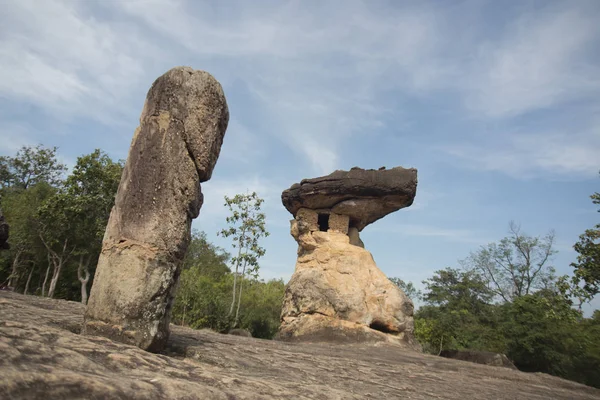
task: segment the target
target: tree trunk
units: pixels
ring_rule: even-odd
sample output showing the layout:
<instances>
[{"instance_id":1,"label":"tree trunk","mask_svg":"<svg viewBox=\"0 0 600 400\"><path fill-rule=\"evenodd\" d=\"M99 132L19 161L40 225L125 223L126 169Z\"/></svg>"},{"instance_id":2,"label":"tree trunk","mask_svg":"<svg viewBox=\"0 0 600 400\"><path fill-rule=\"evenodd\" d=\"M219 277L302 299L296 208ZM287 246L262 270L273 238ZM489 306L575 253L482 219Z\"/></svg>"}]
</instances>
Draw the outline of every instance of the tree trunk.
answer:
<instances>
[{"instance_id":1,"label":"tree trunk","mask_svg":"<svg viewBox=\"0 0 600 400\"><path fill-rule=\"evenodd\" d=\"M53 298L57 283L62 267L63 262L64 261L60 260L55 265L52 278L50 282L49 288L48 291L48 297Z\"/></svg>"},{"instance_id":2,"label":"tree trunk","mask_svg":"<svg viewBox=\"0 0 600 400\"><path fill-rule=\"evenodd\" d=\"M42 297L46 296L45 295L46 284L49 276L49 272L51 267L50 255L48 255L48 265L45 276L42 286Z\"/></svg>"},{"instance_id":3,"label":"tree trunk","mask_svg":"<svg viewBox=\"0 0 600 400\"><path fill-rule=\"evenodd\" d=\"M16 254L12 264L12 268L8 283L8 287L14 288L17 280L18 280L18 269L19 265L20 257L23 251L22 249L19 249Z\"/></svg>"},{"instance_id":4,"label":"tree trunk","mask_svg":"<svg viewBox=\"0 0 600 400\"><path fill-rule=\"evenodd\" d=\"M234 276L234 281L232 293L232 301L228 315L229 318L232 314L235 306L236 298L236 287L238 271L239 271L240 260L242 249L241 243L242 243L241 239L240 238L238 245L238 256L236 260L236 266ZM242 233L241 237L246 234L244 229Z\"/></svg>"},{"instance_id":5,"label":"tree trunk","mask_svg":"<svg viewBox=\"0 0 600 400\"><path fill-rule=\"evenodd\" d=\"M87 304L87 284L89 280L90 276L88 267L91 259L91 254L88 258L87 262L84 265L83 260L83 255L81 255L77 272L78 279L81 283L81 303L85 305ZM82 275L82 271L84 272Z\"/></svg>"},{"instance_id":6,"label":"tree trunk","mask_svg":"<svg viewBox=\"0 0 600 400\"><path fill-rule=\"evenodd\" d=\"M243 267L242 273L240 277L240 286L239 290L238 303L235 316L233 328L237 327L239 320L239 314L242 296L243 282L243 278L244 280L246 266L247 262L245 260Z\"/></svg>"},{"instance_id":7,"label":"tree trunk","mask_svg":"<svg viewBox=\"0 0 600 400\"><path fill-rule=\"evenodd\" d=\"M33 272L35 268L35 264L34 266L32 266L31 270L28 276L28 277L23 294L26 295L29 289L30 280L31 280Z\"/></svg>"},{"instance_id":8,"label":"tree trunk","mask_svg":"<svg viewBox=\"0 0 600 400\"><path fill-rule=\"evenodd\" d=\"M69 257L75 249L75 247L67 252L68 240L67 238L63 243L63 247L60 255L56 252L50 248L50 247L46 242L40 233L40 238L47 250L48 254L48 258L52 263L54 268L53 273L48 291L48 297L52 298L54 294L59 277L63 266L67 261ZM44 286L45 286L46 281L45 279Z\"/></svg>"}]
</instances>

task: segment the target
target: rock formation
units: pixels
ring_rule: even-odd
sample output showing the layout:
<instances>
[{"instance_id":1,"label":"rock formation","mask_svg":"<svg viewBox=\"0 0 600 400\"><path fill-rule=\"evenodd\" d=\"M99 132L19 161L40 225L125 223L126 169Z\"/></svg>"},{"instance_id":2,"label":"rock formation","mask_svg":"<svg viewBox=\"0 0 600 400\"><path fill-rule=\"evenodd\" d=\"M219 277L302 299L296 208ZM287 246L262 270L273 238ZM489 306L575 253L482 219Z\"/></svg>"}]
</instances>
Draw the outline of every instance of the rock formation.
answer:
<instances>
[{"instance_id":1,"label":"rock formation","mask_svg":"<svg viewBox=\"0 0 600 400\"><path fill-rule=\"evenodd\" d=\"M168 340L171 308L181 263L189 243L191 221L198 216L203 200L200 183L209 180L218 157L228 122L229 114L224 94L220 85L209 73L178 66L157 79L149 90L140 119L140 126L136 129L104 238L95 278L85 316L84 333L102 335L152 351L159 351Z\"/></svg>"},{"instance_id":2,"label":"rock formation","mask_svg":"<svg viewBox=\"0 0 600 400\"><path fill-rule=\"evenodd\" d=\"M0 250L5 249L9 249L10 247L8 243L9 231L9 226L6 222L3 214L1 208L0 211Z\"/></svg>"},{"instance_id":3,"label":"rock formation","mask_svg":"<svg viewBox=\"0 0 600 400\"><path fill-rule=\"evenodd\" d=\"M283 205L296 217L291 222L291 234L299 245L296 269L286 288L279 338L283 340L382 341L393 342L414 348L420 348L413 336L413 305L410 299L378 269L370 252L365 249L359 233L366 226L392 212L411 205L416 194L417 170L398 167L388 170L364 170L356 167L348 171L336 171L328 176L304 180L284 191L282 195Z\"/></svg>"},{"instance_id":4,"label":"rock formation","mask_svg":"<svg viewBox=\"0 0 600 400\"><path fill-rule=\"evenodd\" d=\"M442 350L439 355L442 357L465 361L492 366L509 368L514 370L518 369L514 365L505 354L484 351L466 350Z\"/></svg>"},{"instance_id":5,"label":"rock formation","mask_svg":"<svg viewBox=\"0 0 600 400\"><path fill-rule=\"evenodd\" d=\"M84 308L81 303L0 291L0 399L22 400L125 399L145 400L196 399L208 400L325 399L431 399L466 400L478 399L595 400L600 399L600 390L542 373L527 373L406 351L396 346L363 344L344 345L312 343L291 344L216 333L208 330L196 330L174 325L164 354L155 354L101 337L79 335Z\"/></svg>"}]
</instances>

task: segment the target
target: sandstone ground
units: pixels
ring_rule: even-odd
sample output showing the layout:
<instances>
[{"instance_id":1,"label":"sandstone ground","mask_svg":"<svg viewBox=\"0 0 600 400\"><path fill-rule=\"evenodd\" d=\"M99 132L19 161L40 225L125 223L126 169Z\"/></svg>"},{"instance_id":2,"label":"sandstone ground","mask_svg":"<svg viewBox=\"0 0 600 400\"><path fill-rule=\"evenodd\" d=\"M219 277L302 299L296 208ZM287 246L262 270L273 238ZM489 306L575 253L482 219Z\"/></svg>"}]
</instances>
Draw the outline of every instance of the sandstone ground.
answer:
<instances>
[{"instance_id":1,"label":"sandstone ground","mask_svg":"<svg viewBox=\"0 0 600 400\"><path fill-rule=\"evenodd\" d=\"M533 374L421 354L389 345L353 345L277 342L189 329L171 325L171 336L164 354L154 354L101 337L79 335L84 309L79 303L28 296L2 291L0 297L0 397L4 399L322 399L358 399L373 398L396 399L600 399L600 390L543 374Z\"/></svg>"}]
</instances>

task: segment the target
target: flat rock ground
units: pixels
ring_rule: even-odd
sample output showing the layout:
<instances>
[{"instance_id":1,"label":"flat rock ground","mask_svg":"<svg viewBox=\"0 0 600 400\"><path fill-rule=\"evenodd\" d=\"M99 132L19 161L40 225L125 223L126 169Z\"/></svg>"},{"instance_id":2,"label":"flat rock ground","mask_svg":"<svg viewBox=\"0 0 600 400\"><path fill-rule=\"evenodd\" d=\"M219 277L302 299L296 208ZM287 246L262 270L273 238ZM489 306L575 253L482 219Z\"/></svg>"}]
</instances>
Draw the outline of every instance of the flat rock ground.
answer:
<instances>
[{"instance_id":1,"label":"flat rock ground","mask_svg":"<svg viewBox=\"0 0 600 400\"><path fill-rule=\"evenodd\" d=\"M100 337L79 335L84 307L78 303L23 295L2 291L0 295L0 399L369 399L600 399L600 390L544 374L533 374L421 354L390 346L295 343L287 343L227 335L173 326L168 350L163 354L153 354Z\"/></svg>"}]
</instances>

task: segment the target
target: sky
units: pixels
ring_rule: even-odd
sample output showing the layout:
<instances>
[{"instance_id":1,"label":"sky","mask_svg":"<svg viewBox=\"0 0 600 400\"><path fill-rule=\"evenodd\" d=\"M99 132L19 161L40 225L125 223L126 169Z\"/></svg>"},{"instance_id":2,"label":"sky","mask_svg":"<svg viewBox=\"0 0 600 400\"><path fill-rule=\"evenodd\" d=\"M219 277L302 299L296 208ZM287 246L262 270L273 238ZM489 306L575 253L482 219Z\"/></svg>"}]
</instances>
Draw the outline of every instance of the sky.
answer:
<instances>
[{"instance_id":1,"label":"sky","mask_svg":"<svg viewBox=\"0 0 600 400\"><path fill-rule=\"evenodd\" d=\"M365 228L361 237L386 275L414 282L418 287L437 270L456 266L474 250L507 236L510 220L520 224L523 233L538 237L555 230L557 254L552 261L559 274L570 273L576 254L571 248L582 232L600 222L600 215L588 196L600 189L600 1L554 1L322 1L70 0L0 0L0 155L14 155L22 145L58 146L61 160L71 167L79 156L100 148L114 159L125 159L151 82L172 67L183 65L208 71L222 84L230 110L229 125L212 179L201 186L206 200L193 227L206 232L210 241L230 250L230 243L215 234L227 224L223 196L255 190L264 199L270 236L262 243L268 252L261 262L261 277L289 279L294 270L297 245L289 233L290 215L281 204L281 191L302 179L325 175L338 169L404 166L418 168L418 188L414 204ZM600 308L600 298L587 309Z\"/></svg>"}]
</instances>

